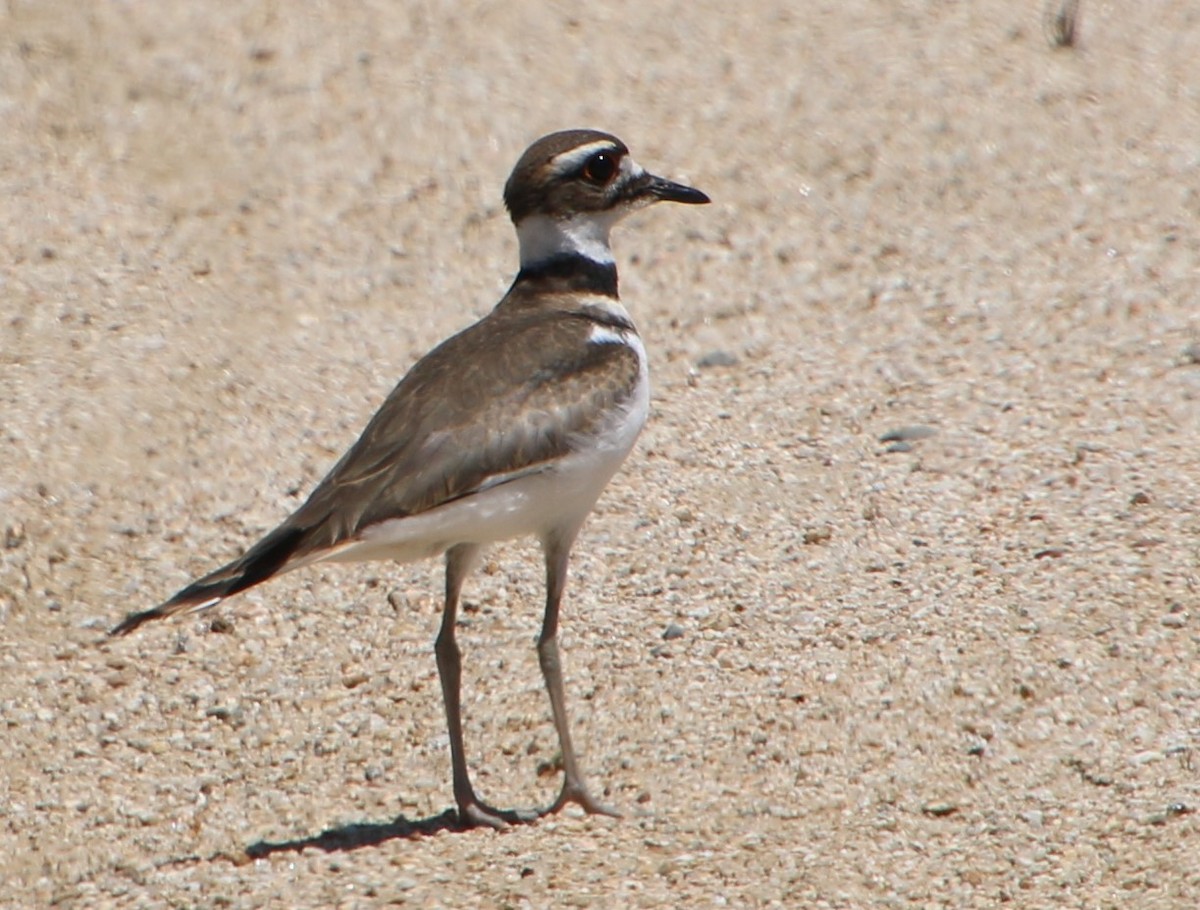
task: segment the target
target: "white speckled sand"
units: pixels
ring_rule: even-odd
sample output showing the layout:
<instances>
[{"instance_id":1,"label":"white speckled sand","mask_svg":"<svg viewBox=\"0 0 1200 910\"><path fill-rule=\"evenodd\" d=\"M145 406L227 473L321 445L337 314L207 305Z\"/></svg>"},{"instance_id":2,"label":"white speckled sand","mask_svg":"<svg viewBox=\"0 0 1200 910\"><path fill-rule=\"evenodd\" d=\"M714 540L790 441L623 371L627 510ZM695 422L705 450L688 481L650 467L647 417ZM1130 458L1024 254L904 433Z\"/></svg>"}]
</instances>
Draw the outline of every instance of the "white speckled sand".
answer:
<instances>
[{"instance_id":1,"label":"white speckled sand","mask_svg":"<svg viewBox=\"0 0 1200 910\"><path fill-rule=\"evenodd\" d=\"M163 907L1189 907L1200 891L1200 18L1183 0L1146 6L1084 2L1079 47L1051 49L1038 3L602 3L579 7L531 3L104 3L16 0L0 16L0 906ZM516 244L499 196L515 157L542 132L587 124L618 133L645 166L708 191L709 208L662 207L631 220L615 238L624 299L647 339L655 385L650 425L577 546L562 635L573 726L590 780L624 819L563 815L505 833L452 831L448 751L433 655L441 565L312 568L253 591L203 618L185 617L109 643L101 632L238 552L297 505L419 354L488 310L513 277ZM546 803L556 791L554 734L533 651L542 589L537 549L530 543L498 549L469 586L465 619L467 748L481 794L502 807Z\"/></svg>"}]
</instances>

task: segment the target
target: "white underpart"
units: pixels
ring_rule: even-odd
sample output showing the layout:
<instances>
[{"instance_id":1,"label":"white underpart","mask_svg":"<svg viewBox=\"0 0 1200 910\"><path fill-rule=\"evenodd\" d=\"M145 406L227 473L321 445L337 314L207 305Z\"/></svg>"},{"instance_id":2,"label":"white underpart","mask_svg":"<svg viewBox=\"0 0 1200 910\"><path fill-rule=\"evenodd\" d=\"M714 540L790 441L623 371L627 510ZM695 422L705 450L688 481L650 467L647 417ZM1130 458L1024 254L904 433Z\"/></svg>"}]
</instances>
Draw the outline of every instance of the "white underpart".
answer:
<instances>
[{"instance_id":1,"label":"white underpart","mask_svg":"<svg viewBox=\"0 0 1200 910\"><path fill-rule=\"evenodd\" d=\"M438 555L460 543L487 544L532 535L543 539L552 534L574 534L585 520L602 491L628 455L647 418L649 405L649 382L646 353L637 332L598 325L592 331L589 344L628 344L639 358L639 375L634 393L604 421L598 433L577 438L570 453L556 461L491 479L480 491L424 513L384 522L364 530L360 539L331 551L323 558L333 561L388 559L408 562ZM604 297L606 307L627 316L621 304Z\"/></svg>"},{"instance_id":2,"label":"white underpart","mask_svg":"<svg viewBox=\"0 0 1200 910\"><path fill-rule=\"evenodd\" d=\"M624 213L606 212L560 218L543 215L534 215L524 218L516 229L518 234L521 267L530 266L559 255L580 255L604 265L614 263L609 237L612 227Z\"/></svg>"},{"instance_id":3,"label":"white underpart","mask_svg":"<svg viewBox=\"0 0 1200 910\"><path fill-rule=\"evenodd\" d=\"M202 612L210 609L225 599L224 596L215 596L207 600L186 608L184 611L187 614Z\"/></svg>"},{"instance_id":4,"label":"white underpart","mask_svg":"<svg viewBox=\"0 0 1200 910\"><path fill-rule=\"evenodd\" d=\"M588 342L594 344L623 344L627 343L626 339L627 333L623 330L606 325L596 324L590 332Z\"/></svg>"}]
</instances>

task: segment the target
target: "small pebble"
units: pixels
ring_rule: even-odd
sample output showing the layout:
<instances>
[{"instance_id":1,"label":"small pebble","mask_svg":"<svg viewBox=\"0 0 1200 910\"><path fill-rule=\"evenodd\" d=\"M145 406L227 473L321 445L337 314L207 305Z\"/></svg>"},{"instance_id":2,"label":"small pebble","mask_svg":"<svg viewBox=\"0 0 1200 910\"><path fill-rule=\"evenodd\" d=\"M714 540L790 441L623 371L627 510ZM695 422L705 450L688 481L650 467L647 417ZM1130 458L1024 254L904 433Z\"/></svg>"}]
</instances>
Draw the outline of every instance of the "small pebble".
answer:
<instances>
[{"instance_id":1,"label":"small pebble","mask_svg":"<svg viewBox=\"0 0 1200 910\"><path fill-rule=\"evenodd\" d=\"M1051 0L1045 11L1044 27L1047 39L1053 48L1074 48L1078 42L1079 24L1079 7L1081 0Z\"/></svg>"},{"instance_id":2,"label":"small pebble","mask_svg":"<svg viewBox=\"0 0 1200 910\"><path fill-rule=\"evenodd\" d=\"M233 632L233 625L231 621L223 617L216 617L209 623L209 631L218 634L229 634Z\"/></svg>"},{"instance_id":3,"label":"small pebble","mask_svg":"<svg viewBox=\"0 0 1200 910\"><path fill-rule=\"evenodd\" d=\"M710 352L700 357L696 362L697 368L702 369L717 367L727 367L736 365L739 361L738 357L734 354L726 350L719 349Z\"/></svg>"},{"instance_id":4,"label":"small pebble","mask_svg":"<svg viewBox=\"0 0 1200 910\"><path fill-rule=\"evenodd\" d=\"M670 623L665 629L662 634L662 638L667 641L673 640L683 637L684 633L684 629L676 623Z\"/></svg>"},{"instance_id":5,"label":"small pebble","mask_svg":"<svg viewBox=\"0 0 1200 910\"><path fill-rule=\"evenodd\" d=\"M23 545L26 539L26 533L24 523L17 522L17 523L6 526L4 534L4 549L16 549Z\"/></svg>"},{"instance_id":6,"label":"small pebble","mask_svg":"<svg viewBox=\"0 0 1200 910\"><path fill-rule=\"evenodd\" d=\"M1163 810L1157 811L1144 816L1141 819L1143 823L1156 826L1160 826L1165 824L1172 819L1188 814L1192 811L1190 807L1183 803L1177 802L1169 805Z\"/></svg>"},{"instance_id":7,"label":"small pebble","mask_svg":"<svg viewBox=\"0 0 1200 910\"><path fill-rule=\"evenodd\" d=\"M910 442L929 438L936 435L937 431L932 427L921 425L911 425L897 428L887 431L879 437L879 442Z\"/></svg>"},{"instance_id":8,"label":"small pebble","mask_svg":"<svg viewBox=\"0 0 1200 910\"><path fill-rule=\"evenodd\" d=\"M806 529L803 534L802 540L805 545L813 545L828 542L832 537L832 528L828 526Z\"/></svg>"},{"instance_id":9,"label":"small pebble","mask_svg":"<svg viewBox=\"0 0 1200 910\"><path fill-rule=\"evenodd\" d=\"M244 710L239 706L235 705L231 707L218 705L210 708L205 711L205 716L217 719L225 722L236 728L243 727L245 723Z\"/></svg>"},{"instance_id":10,"label":"small pebble","mask_svg":"<svg viewBox=\"0 0 1200 910\"><path fill-rule=\"evenodd\" d=\"M922 806L922 812L927 815L934 817L945 817L953 814L958 811L958 806L952 803L946 802L931 802Z\"/></svg>"}]
</instances>

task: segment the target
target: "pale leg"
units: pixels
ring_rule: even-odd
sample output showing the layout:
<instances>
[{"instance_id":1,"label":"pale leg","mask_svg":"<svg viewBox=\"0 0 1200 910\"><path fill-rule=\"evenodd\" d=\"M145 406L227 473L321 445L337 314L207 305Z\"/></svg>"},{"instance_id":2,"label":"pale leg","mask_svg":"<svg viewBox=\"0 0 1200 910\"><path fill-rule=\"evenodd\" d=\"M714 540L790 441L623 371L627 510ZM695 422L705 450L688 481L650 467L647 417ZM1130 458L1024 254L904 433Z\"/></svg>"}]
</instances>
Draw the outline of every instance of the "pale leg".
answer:
<instances>
[{"instance_id":1,"label":"pale leg","mask_svg":"<svg viewBox=\"0 0 1200 910\"><path fill-rule=\"evenodd\" d=\"M472 544L463 544L451 548L446 555L446 584L444 609L440 631L435 643L435 655L442 689L451 750L453 790L460 822L465 825L486 825L500 829L512 823L533 820L537 813L498 810L485 804L476 797L470 781L464 749L461 712L461 655L455 637L456 619L462 583L479 556L480 546Z\"/></svg>"},{"instance_id":2,"label":"pale leg","mask_svg":"<svg viewBox=\"0 0 1200 910\"><path fill-rule=\"evenodd\" d=\"M537 647L540 665L550 699L553 719L559 740L564 772L564 782L559 797L543 814L555 813L568 803L576 803L589 813L619 817L619 813L591 795L583 779L570 737L557 639L559 609L566 581L570 548L577 532L573 531L568 534L549 535L542 541L545 554L547 595L544 619Z\"/></svg>"}]
</instances>

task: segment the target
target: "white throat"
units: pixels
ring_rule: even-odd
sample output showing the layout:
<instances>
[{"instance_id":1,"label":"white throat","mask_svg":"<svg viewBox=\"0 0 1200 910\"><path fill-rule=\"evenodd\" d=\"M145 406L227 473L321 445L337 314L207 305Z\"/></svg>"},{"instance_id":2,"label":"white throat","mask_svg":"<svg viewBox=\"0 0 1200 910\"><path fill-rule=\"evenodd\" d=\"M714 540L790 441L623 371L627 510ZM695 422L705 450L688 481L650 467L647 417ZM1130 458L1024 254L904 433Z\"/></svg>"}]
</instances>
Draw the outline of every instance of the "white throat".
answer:
<instances>
[{"instance_id":1,"label":"white throat","mask_svg":"<svg viewBox=\"0 0 1200 910\"><path fill-rule=\"evenodd\" d=\"M578 255L603 265L614 263L609 237L612 228L620 216L610 212L584 214L556 218L544 215L532 215L523 219L516 229L518 235L521 267L531 266L560 255Z\"/></svg>"}]
</instances>

